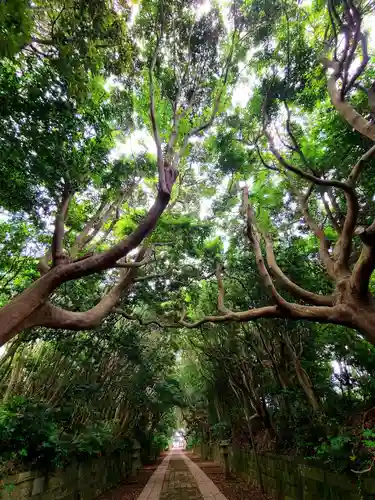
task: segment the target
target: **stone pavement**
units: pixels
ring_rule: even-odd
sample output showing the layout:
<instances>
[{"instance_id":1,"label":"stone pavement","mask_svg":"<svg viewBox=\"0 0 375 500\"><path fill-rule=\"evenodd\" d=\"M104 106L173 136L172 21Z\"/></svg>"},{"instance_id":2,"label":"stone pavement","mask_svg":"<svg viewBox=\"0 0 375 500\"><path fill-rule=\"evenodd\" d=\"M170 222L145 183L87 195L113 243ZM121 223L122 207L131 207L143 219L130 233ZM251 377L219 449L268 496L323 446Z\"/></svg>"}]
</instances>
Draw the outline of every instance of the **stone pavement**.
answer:
<instances>
[{"instance_id":1,"label":"stone pavement","mask_svg":"<svg viewBox=\"0 0 375 500\"><path fill-rule=\"evenodd\" d=\"M174 450L168 454L156 471L154 473L137 500L227 500L207 475L180 450Z\"/></svg>"}]
</instances>

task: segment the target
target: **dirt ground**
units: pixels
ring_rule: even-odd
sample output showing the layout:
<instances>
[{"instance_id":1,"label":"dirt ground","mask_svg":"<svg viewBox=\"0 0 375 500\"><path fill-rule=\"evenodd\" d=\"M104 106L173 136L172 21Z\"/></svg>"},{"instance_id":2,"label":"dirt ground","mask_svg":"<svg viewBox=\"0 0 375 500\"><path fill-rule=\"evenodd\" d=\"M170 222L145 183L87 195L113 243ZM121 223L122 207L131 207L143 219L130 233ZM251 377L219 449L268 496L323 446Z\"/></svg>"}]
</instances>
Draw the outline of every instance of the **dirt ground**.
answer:
<instances>
[{"instance_id":1,"label":"dirt ground","mask_svg":"<svg viewBox=\"0 0 375 500\"><path fill-rule=\"evenodd\" d=\"M136 500L142 491L144 487L147 483L149 479L160 464L165 455L159 458L155 464L143 467L139 472L138 477L132 481L128 483L120 485L113 489L109 490L98 498L98 500Z\"/></svg>"},{"instance_id":2,"label":"dirt ground","mask_svg":"<svg viewBox=\"0 0 375 500\"><path fill-rule=\"evenodd\" d=\"M252 486L244 480L233 478L229 480L225 479L222 467L218 463L210 461L203 461L198 457L191 453L187 453L190 459L196 463L215 484L228 500L272 500L269 496L263 495L259 489Z\"/></svg>"}]
</instances>

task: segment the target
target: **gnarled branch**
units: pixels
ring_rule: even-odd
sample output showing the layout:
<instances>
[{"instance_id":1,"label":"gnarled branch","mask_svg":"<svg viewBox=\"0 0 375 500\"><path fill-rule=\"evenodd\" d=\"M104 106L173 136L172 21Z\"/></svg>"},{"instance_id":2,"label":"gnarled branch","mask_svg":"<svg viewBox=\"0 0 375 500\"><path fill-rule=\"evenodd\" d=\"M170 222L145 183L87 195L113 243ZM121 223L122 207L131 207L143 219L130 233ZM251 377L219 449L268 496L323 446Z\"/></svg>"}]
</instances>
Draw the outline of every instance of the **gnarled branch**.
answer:
<instances>
[{"instance_id":1,"label":"gnarled branch","mask_svg":"<svg viewBox=\"0 0 375 500\"><path fill-rule=\"evenodd\" d=\"M275 256L271 239L264 233L262 233L266 246L266 257L268 266L272 275L279 280L284 287L297 298L301 299L308 303L320 306L333 306L333 296L325 296L314 293L304 289L296 284L285 275L278 265Z\"/></svg>"},{"instance_id":2,"label":"gnarled branch","mask_svg":"<svg viewBox=\"0 0 375 500\"><path fill-rule=\"evenodd\" d=\"M56 266L36 281L28 288L0 310L0 343L5 343L21 330L26 321L39 309L43 306L51 293L62 283L82 277L111 268L117 261L139 245L149 233L153 230L170 199L170 195L159 190L156 200L146 216L134 231L124 239L106 251L89 257L82 261L68 263L64 266ZM168 184L172 186L177 174L171 167L168 171ZM6 322L2 319L6 317Z\"/></svg>"},{"instance_id":3,"label":"gnarled branch","mask_svg":"<svg viewBox=\"0 0 375 500\"><path fill-rule=\"evenodd\" d=\"M67 310L56 306L49 302L45 303L36 314L30 317L27 323L27 327L34 326L42 326L56 329L85 330L96 328L110 312L120 299L124 291L130 287L134 282L138 269L134 267L123 274L118 283L92 308L84 312L76 312ZM142 248L137 256L136 261L142 260L147 250Z\"/></svg>"},{"instance_id":4,"label":"gnarled branch","mask_svg":"<svg viewBox=\"0 0 375 500\"><path fill-rule=\"evenodd\" d=\"M295 320L301 319L311 321L323 323L331 323L352 326L351 319L346 313L345 309L339 306L332 307L318 306L308 306L293 304L289 304L288 314L276 306L268 306L251 309L239 312L231 312L230 314L217 316L206 316L194 322L179 321L174 327L182 326L186 328L196 328L206 323L223 323L232 321L243 322L248 322L263 318L287 318Z\"/></svg>"},{"instance_id":5,"label":"gnarled branch","mask_svg":"<svg viewBox=\"0 0 375 500\"><path fill-rule=\"evenodd\" d=\"M341 98L341 94L337 87L337 82L340 77L340 73L338 63L334 61L326 63L327 67L332 67L333 71L328 80L328 91L332 103L341 116L356 130L373 141L375 141L375 125L366 119L355 110L353 106Z\"/></svg>"},{"instance_id":6,"label":"gnarled branch","mask_svg":"<svg viewBox=\"0 0 375 500\"><path fill-rule=\"evenodd\" d=\"M282 296L278 293L270 275L265 265L259 240L258 234L257 234L255 217L251 206L248 199L248 188L244 187L244 198L243 205L245 210L246 207L246 215L247 235L254 252L257 266L260 277L268 293L275 305L281 308L288 308L289 305Z\"/></svg>"}]
</instances>

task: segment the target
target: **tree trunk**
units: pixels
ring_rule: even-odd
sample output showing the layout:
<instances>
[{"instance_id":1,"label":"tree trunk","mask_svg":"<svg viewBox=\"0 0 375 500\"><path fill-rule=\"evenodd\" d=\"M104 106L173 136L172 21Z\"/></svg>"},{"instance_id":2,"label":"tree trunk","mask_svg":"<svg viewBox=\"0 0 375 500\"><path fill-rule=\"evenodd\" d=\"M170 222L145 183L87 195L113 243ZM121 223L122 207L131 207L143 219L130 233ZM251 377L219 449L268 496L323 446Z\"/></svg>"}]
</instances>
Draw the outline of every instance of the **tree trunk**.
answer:
<instances>
[{"instance_id":1,"label":"tree trunk","mask_svg":"<svg viewBox=\"0 0 375 500\"><path fill-rule=\"evenodd\" d=\"M294 364L298 380L306 395L310 404L314 411L314 412L318 412L320 409L320 405L314 391L313 386L311 380L306 372L303 368L298 357L294 358Z\"/></svg>"},{"instance_id":2,"label":"tree trunk","mask_svg":"<svg viewBox=\"0 0 375 500\"><path fill-rule=\"evenodd\" d=\"M251 418L249 414L248 407L245 398L244 399L244 404L245 416L247 423L249 433L252 447L253 449L258 478L259 484L260 489L262 494L265 492L264 487L260 464L258 455L254 436L251 423Z\"/></svg>"},{"instance_id":3,"label":"tree trunk","mask_svg":"<svg viewBox=\"0 0 375 500\"><path fill-rule=\"evenodd\" d=\"M13 390L16 386L19 380L19 378L21 371L23 367L23 359L22 352L23 354L23 349L22 349L12 368L11 375L9 382L3 397L3 401L5 402L9 399L12 394Z\"/></svg>"}]
</instances>

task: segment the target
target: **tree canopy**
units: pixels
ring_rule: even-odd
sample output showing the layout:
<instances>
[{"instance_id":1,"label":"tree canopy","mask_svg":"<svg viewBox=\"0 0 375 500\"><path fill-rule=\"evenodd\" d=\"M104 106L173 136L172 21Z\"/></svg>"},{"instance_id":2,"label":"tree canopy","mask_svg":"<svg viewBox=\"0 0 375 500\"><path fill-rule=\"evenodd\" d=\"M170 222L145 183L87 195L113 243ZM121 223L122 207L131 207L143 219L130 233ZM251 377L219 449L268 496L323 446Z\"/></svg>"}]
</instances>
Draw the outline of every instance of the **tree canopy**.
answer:
<instances>
[{"instance_id":1,"label":"tree canopy","mask_svg":"<svg viewBox=\"0 0 375 500\"><path fill-rule=\"evenodd\" d=\"M372 402L373 347L375 343L374 269L375 265L375 121L374 2L338 0L303 2L292 0L175 1L63 0L37 1L0 2L0 343L5 345L2 364L4 415L53 408L53 418L44 424L59 434L83 438L83 428L89 426L108 436L137 436L146 441L172 427L175 405L184 407L184 418L202 433L237 425L230 403L240 406L250 439L253 411L273 440L284 439L292 419L303 428L311 413L319 416L319 426L329 414L338 398L363 410ZM340 363L341 397L332 386L332 363ZM66 426L59 402L70 401L71 426ZM290 407L286 395L298 387L298 401ZM80 397L88 391L98 397L82 405ZM62 463L68 450L62 446L55 458ZM225 402L218 401L219 386L226 395ZM340 425L350 417L344 411ZM290 446L301 446L290 438Z\"/></svg>"}]
</instances>

